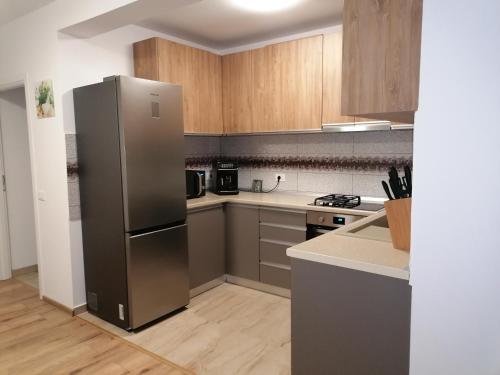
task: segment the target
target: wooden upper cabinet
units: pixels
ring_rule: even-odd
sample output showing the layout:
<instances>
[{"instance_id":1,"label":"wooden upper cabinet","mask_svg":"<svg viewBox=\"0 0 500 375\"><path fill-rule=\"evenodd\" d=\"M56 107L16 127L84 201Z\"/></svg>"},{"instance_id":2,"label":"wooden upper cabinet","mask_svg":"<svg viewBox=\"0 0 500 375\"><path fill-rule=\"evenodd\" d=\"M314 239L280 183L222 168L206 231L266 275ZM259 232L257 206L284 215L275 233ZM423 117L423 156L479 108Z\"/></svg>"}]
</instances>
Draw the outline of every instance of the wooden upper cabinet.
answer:
<instances>
[{"instance_id":1,"label":"wooden upper cabinet","mask_svg":"<svg viewBox=\"0 0 500 375\"><path fill-rule=\"evenodd\" d=\"M348 116L357 115L364 117L408 123L413 123L414 114L418 106L420 58L422 15L422 0L349 0L344 3L343 24L342 102L341 113Z\"/></svg>"},{"instance_id":2,"label":"wooden upper cabinet","mask_svg":"<svg viewBox=\"0 0 500 375\"><path fill-rule=\"evenodd\" d=\"M269 132L278 132L317 129L321 128L322 92L322 35L298 40L271 45L250 51L223 56L223 95L225 132L230 133Z\"/></svg>"},{"instance_id":3,"label":"wooden upper cabinet","mask_svg":"<svg viewBox=\"0 0 500 375\"><path fill-rule=\"evenodd\" d=\"M354 123L354 116L341 116L341 109L342 79L342 30L323 35L323 101L322 124L335 124Z\"/></svg>"},{"instance_id":4,"label":"wooden upper cabinet","mask_svg":"<svg viewBox=\"0 0 500 375\"><path fill-rule=\"evenodd\" d=\"M134 64L136 77L183 85L184 125L185 133L223 134L222 101L222 75L221 57L209 52L159 38L151 38L134 44Z\"/></svg>"},{"instance_id":5,"label":"wooden upper cabinet","mask_svg":"<svg viewBox=\"0 0 500 375\"><path fill-rule=\"evenodd\" d=\"M254 131L252 119L252 90L253 86L252 67L252 54L250 50L249 51L222 56L222 65L223 107L224 129L225 133L250 133Z\"/></svg>"}]
</instances>

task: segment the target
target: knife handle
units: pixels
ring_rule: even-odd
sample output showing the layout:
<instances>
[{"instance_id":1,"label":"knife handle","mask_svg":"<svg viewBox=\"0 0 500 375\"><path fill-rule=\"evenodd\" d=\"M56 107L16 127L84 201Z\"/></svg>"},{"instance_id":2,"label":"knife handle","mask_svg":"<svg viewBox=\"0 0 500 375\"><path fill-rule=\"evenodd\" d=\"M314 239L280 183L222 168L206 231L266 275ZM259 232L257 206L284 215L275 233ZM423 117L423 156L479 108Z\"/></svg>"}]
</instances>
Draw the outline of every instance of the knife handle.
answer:
<instances>
[{"instance_id":1,"label":"knife handle","mask_svg":"<svg viewBox=\"0 0 500 375\"><path fill-rule=\"evenodd\" d=\"M382 181L382 185L385 192L389 199L390 200L394 200L394 199L391 194L390 191L388 184L387 185L386 181Z\"/></svg>"}]
</instances>

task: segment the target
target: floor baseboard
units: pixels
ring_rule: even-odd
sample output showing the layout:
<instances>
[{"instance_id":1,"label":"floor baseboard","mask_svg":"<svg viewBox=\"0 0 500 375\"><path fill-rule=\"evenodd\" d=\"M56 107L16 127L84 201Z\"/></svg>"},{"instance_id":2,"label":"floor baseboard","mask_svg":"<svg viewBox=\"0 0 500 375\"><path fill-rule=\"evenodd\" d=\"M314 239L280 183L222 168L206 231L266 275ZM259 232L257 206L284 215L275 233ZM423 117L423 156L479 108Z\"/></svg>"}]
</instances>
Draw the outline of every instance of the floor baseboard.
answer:
<instances>
[{"instance_id":1,"label":"floor baseboard","mask_svg":"<svg viewBox=\"0 0 500 375\"><path fill-rule=\"evenodd\" d=\"M74 308L70 308L58 302L53 300L50 298L46 296L42 296L42 300L56 307L65 312L74 316L81 314L87 311L87 306L86 304L78 306Z\"/></svg>"},{"instance_id":2,"label":"floor baseboard","mask_svg":"<svg viewBox=\"0 0 500 375\"><path fill-rule=\"evenodd\" d=\"M22 275L32 273L38 272L38 265L35 264L35 265L25 267L14 270L12 270L12 275L13 277Z\"/></svg>"},{"instance_id":3,"label":"floor baseboard","mask_svg":"<svg viewBox=\"0 0 500 375\"><path fill-rule=\"evenodd\" d=\"M83 304L83 305L78 306L72 309L73 316L76 316L81 314L85 312L87 312L87 304Z\"/></svg>"}]
</instances>

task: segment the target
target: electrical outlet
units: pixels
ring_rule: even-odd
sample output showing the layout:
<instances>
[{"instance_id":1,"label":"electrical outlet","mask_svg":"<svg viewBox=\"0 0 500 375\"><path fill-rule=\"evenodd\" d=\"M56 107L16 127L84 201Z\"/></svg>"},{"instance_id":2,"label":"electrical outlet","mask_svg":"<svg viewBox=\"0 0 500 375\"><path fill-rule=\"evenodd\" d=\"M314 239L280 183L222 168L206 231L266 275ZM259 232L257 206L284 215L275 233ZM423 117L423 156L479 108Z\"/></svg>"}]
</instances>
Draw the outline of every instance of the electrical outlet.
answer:
<instances>
[{"instance_id":1,"label":"electrical outlet","mask_svg":"<svg viewBox=\"0 0 500 375\"><path fill-rule=\"evenodd\" d=\"M281 177L280 182L284 182L286 181L286 177L285 174L279 173L277 174L275 174L275 181L278 181L278 177Z\"/></svg>"}]
</instances>

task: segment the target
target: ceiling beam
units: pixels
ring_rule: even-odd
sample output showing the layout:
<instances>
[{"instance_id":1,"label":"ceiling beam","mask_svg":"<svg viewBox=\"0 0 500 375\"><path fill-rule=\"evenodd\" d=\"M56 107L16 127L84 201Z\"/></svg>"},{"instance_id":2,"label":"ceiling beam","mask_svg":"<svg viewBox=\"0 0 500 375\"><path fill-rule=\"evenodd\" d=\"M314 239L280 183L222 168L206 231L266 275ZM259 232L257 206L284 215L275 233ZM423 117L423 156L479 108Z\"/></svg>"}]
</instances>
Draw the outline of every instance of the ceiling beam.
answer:
<instances>
[{"instance_id":1,"label":"ceiling beam","mask_svg":"<svg viewBox=\"0 0 500 375\"><path fill-rule=\"evenodd\" d=\"M184 7L204 0L139 0L89 19L64 28L59 31L77 38L90 38L109 31L128 25L137 23L145 19L150 18L157 14L159 10L163 11L176 9L180 7Z\"/></svg>"}]
</instances>

